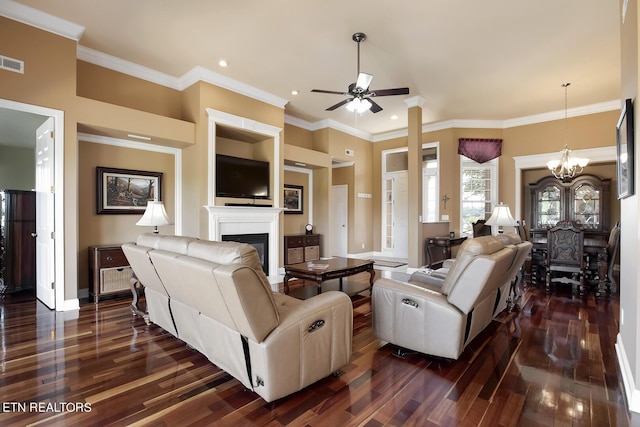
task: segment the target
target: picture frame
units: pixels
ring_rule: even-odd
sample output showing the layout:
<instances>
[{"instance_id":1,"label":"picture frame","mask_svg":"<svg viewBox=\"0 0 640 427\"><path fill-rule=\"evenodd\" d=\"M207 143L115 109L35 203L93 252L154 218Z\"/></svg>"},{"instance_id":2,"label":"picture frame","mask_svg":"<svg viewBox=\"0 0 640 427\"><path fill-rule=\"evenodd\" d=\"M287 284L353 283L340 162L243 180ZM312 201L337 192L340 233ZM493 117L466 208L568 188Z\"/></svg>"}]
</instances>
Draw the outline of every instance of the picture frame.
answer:
<instances>
[{"instance_id":1,"label":"picture frame","mask_svg":"<svg viewBox=\"0 0 640 427\"><path fill-rule=\"evenodd\" d=\"M634 122L633 103L632 99L626 99L622 108L621 114L616 127L616 136L617 154L616 158L617 172L617 184L618 200L634 195Z\"/></svg>"},{"instance_id":2,"label":"picture frame","mask_svg":"<svg viewBox=\"0 0 640 427\"><path fill-rule=\"evenodd\" d=\"M103 167L96 167L96 174L97 214L144 214L148 200L161 200L163 173L146 171Z\"/></svg>"},{"instance_id":3,"label":"picture frame","mask_svg":"<svg viewBox=\"0 0 640 427\"><path fill-rule=\"evenodd\" d=\"M303 199L304 195L303 193L304 189L303 186L284 184L284 192L283 205L285 214L303 214Z\"/></svg>"}]
</instances>

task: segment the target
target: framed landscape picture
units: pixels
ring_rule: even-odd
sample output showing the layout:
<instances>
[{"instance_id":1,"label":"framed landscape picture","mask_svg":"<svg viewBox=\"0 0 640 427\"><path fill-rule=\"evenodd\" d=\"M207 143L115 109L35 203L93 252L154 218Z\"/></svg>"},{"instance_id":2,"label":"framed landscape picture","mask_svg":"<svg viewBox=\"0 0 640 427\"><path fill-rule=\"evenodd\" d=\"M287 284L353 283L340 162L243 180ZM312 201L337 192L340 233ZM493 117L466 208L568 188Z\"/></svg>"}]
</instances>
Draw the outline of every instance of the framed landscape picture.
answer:
<instances>
[{"instance_id":1,"label":"framed landscape picture","mask_svg":"<svg viewBox=\"0 0 640 427\"><path fill-rule=\"evenodd\" d=\"M634 138L633 103L631 99L626 99L618 122L616 127L617 139L617 181L618 199L622 199L630 196L634 194Z\"/></svg>"},{"instance_id":2,"label":"framed landscape picture","mask_svg":"<svg viewBox=\"0 0 640 427\"><path fill-rule=\"evenodd\" d=\"M162 172L152 172L102 167L96 167L97 199L97 214L144 214L148 201L161 200Z\"/></svg>"},{"instance_id":3,"label":"framed landscape picture","mask_svg":"<svg viewBox=\"0 0 640 427\"><path fill-rule=\"evenodd\" d=\"M284 214L303 214L303 187L301 186L284 184Z\"/></svg>"}]
</instances>

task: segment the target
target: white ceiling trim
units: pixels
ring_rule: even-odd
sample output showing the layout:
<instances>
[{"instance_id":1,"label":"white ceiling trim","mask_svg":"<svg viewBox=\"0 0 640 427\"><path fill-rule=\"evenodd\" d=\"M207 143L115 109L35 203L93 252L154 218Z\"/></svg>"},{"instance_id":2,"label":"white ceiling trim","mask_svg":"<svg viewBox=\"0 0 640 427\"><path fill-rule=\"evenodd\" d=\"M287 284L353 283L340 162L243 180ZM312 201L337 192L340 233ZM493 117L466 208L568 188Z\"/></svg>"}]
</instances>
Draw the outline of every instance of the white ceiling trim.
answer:
<instances>
[{"instance_id":1,"label":"white ceiling trim","mask_svg":"<svg viewBox=\"0 0 640 427\"><path fill-rule=\"evenodd\" d=\"M285 99L249 85L214 72L201 66L196 66L186 73L179 79L180 83L180 90L184 90L198 81L203 81L235 92L283 109L289 101Z\"/></svg>"},{"instance_id":2,"label":"white ceiling trim","mask_svg":"<svg viewBox=\"0 0 640 427\"><path fill-rule=\"evenodd\" d=\"M77 59L105 68L116 71L176 90L181 90L180 83L177 78L157 71L107 54L78 44L77 49Z\"/></svg>"},{"instance_id":3,"label":"white ceiling trim","mask_svg":"<svg viewBox=\"0 0 640 427\"><path fill-rule=\"evenodd\" d=\"M456 128L463 129L477 128L482 129L503 129L565 119L565 110L559 110L553 112L504 120L469 120L459 119L423 124L421 132L425 133ZM311 131L330 127L372 142L380 142L408 136L408 129L404 128L373 135L366 132L357 130L336 122L329 120L310 122L297 118L285 115L285 123ZM569 118L611 111L620 110L621 106L619 99L596 104L573 108L567 110L567 117Z\"/></svg>"},{"instance_id":4,"label":"white ceiling trim","mask_svg":"<svg viewBox=\"0 0 640 427\"><path fill-rule=\"evenodd\" d=\"M556 111L518 118L505 120L503 123L503 128L508 128L540 123L550 121L565 119L565 110L558 110ZM567 109L567 117L569 118L617 110L621 109L621 100L613 100L605 102Z\"/></svg>"},{"instance_id":5,"label":"white ceiling trim","mask_svg":"<svg viewBox=\"0 0 640 427\"><path fill-rule=\"evenodd\" d=\"M49 32L77 41L81 38L85 30L85 27L32 8L12 0L2 0L0 3L0 15Z\"/></svg>"}]
</instances>

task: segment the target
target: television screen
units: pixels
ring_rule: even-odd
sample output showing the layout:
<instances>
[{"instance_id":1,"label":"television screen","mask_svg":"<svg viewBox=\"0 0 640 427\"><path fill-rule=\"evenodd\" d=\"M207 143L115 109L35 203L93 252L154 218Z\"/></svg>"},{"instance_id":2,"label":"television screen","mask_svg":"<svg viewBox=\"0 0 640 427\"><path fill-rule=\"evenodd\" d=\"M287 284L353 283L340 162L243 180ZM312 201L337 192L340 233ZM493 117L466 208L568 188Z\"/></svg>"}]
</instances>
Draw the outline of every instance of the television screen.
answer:
<instances>
[{"instance_id":1,"label":"television screen","mask_svg":"<svg viewBox=\"0 0 640 427\"><path fill-rule=\"evenodd\" d=\"M263 199L269 199L270 195L270 164L266 162L217 154L216 157L216 196L221 197Z\"/></svg>"}]
</instances>

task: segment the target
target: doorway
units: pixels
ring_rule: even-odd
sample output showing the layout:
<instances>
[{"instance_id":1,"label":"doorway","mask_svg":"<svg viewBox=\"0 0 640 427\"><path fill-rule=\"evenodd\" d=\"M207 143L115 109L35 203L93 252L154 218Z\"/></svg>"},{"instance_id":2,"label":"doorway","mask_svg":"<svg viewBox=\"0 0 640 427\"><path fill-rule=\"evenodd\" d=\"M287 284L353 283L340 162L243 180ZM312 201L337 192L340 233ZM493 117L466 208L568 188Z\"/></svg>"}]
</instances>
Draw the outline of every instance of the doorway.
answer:
<instances>
[{"instance_id":1,"label":"doorway","mask_svg":"<svg viewBox=\"0 0 640 427\"><path fill-rule=\"evenodd\" d=\"M401 258L408 258L408 153L406 147L401 149L387 150L382 153L383 170L382 179L382 256Z\"/></svg>"},{"instance_id":2,"label":"doorway","mask_svg":"<svg viewBox=\"0 0 640 427\"><path fill-rule=\"evenodd\" d=\"M53 153L48 157L53 161L51 173L51 183L47 187L51 204L48 210L50 223L53 230L48 231L48 244L50 256L43 262L41 255L39 260L36 252L36 270L37 282L39 277L45 277L47 291L36 290L36 296L46 304L48 308L59 311L75 309L79 307L77 299L66 302L64 284L64 247L63 194L64 112L43 107L0 99L0 115L17 115L24 118L36 116L41 116L41 124L50 119L50 123L54 130L48 134L51 138L49 149ZM13 120L14 131L30 132L35 157L37 129L31 129L25 130L27 120ZM3 133L9 133L8 126L3 128ZM36 175L35 169L32 174Z\"/></svg>"},{"instance_id":3,"label":"doorway","mask_svg":"<svg viewBox=\"0 0 640 427\"><path fill-rule=\"evenodd\" d=\"M348 249L348 185L336 185L332 186L331 199L331 216L330 220L331 226L331 256L347 257Z\"/></svg>"}]
</instances>

